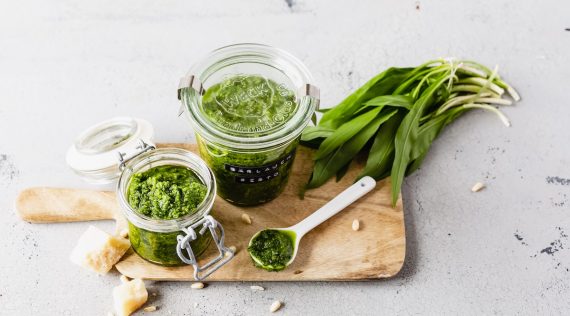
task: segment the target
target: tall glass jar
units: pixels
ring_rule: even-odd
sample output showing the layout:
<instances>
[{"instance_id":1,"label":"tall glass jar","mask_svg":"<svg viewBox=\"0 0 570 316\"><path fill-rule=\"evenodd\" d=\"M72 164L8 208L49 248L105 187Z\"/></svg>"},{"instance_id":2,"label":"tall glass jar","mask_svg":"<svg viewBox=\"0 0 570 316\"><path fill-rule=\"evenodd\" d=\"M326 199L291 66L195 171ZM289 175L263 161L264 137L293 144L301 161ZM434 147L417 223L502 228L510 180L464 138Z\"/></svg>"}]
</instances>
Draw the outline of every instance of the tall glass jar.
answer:
<instances>
[{"instance_id":1,"label":"tall glass jar","mask_svg":"<svg viewBox=\"0 0 570 316\"><path fill-rule=\"evenodd\" d=\"M195 132L201 156L213 171L218 185L218 194L229 202L240 205L254 205L270 201L282 192L287 182L301 132L310 121L319 103L319 90L311 84L312 78L305 66L296 58L282 50L259 44L237 44L218 49L193 66L186 77L182 78L178 93L186 114Z\"/></svg>"}]
</instances>

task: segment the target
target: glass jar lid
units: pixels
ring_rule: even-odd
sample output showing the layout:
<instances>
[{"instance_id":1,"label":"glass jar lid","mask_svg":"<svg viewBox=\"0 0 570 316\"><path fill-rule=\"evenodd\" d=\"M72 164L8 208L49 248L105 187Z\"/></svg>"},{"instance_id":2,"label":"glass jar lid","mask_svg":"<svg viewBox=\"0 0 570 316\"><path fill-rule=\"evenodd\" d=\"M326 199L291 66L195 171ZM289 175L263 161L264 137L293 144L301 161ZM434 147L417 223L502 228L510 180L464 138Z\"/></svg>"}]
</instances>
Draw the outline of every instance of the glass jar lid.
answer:
<instances>
[{"instance_id":1,"label":"glass jar lid","mask_svg":"<svg viewBox=\"0 0 570 316\"><path fill-rule=\"evenodd\" d=\"M187 76L181 80L179 95L192 126L202 137L214 142L240 148L256 148L275 145L297 137L310 120L319 102L318 89L311 84L312 78L305 66L297 58L282 50L259 44L236 44L215 50L203 60L192 67Z\"/></svg>"},{"instance_id":2,"label":"glass jar lid","mask_svg":"<svg viewBox=\"0 0 570 316\"><path fill-rule=\"evenodd\" d=\"M121 173L119 165L123 155L131 155L140 150L141 140L145 143L152 145L154 133L152 125L147 121L141 119L126 117L117 117L99 123L92 126L82 132L68 150L66 156L66 162L72 169L75 172L85 180L92 183L101 184L114 182L118 178Z\"/></svg>"}]
</instances>

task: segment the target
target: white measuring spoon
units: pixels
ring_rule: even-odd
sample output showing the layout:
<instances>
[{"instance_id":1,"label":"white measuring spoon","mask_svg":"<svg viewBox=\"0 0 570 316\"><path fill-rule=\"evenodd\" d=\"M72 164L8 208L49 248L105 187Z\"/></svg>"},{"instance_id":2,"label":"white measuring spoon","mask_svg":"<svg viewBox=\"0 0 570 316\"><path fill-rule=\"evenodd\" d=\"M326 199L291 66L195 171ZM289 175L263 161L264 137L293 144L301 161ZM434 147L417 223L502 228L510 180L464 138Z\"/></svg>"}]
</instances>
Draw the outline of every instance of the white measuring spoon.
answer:
<instances>
[{"instance_id":1,"label":"white measuring spoon","mask_svg":"<svg viewBox=\"0 0 570 316\"><path fill-rule=\"evenodd\" d=\"M372 190L376 185L376 181L372 178L367 176L362 178L358 181L342 192L326 204L300 222L290 227L284 228L270 228L257 232L251 239L248 246L251 246L252 242L262 231L269 230L276 230L285 232L292 240L294 247L292 258L287 262L285 266L290 265L294 260L298 251L300 241L304 235L339 212L347 207ZM257 264L263 267L264 265L261 261L250 253L250 255Z\"/></svg>"}]
</instances>

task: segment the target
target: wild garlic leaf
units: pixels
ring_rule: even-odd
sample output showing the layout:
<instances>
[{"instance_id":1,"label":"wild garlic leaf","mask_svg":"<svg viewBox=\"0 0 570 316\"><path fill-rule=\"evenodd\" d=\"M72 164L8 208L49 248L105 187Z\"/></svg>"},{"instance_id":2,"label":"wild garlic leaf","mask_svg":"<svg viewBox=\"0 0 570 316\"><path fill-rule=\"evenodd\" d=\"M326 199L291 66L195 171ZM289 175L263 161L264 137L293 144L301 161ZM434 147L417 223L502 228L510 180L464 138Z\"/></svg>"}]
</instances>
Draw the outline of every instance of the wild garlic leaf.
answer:
<instances>
[{"instance_id":1,"label":"wild garlic leaf","mask_svg":"<svg viewBox=\"0 0 570 316\"><path fill-rule=\"evenodd\" d=\"M383 108L387 106L394 107L401 107L409 110L413 104L413 100L410 96L402 95L386 95L382 96L376 97L365 102L363 107L362 107L354 114L358 115L371 107L378 107Z\"/></svg>"},{"instance_id":2,"label":"wild garlic leaf","mask_svg":"<svg viewBox=\"0 0 570 316\"><path fill-rule=\"evenodd\" d=\"M430 106L433 103L435 95L441 86L449 80L449 71L438 75L437 81L429 86L421 95L412 108L402 121L395 136L395 156L391 172L392 190L392 204L395 205L399 197L401 186L413 151L418 133L420 119L422 116L425 108Z\"/></svg>"},{"instance_id":3,"label":"wild garlic leaf","mask_svg":"<svg viewBox=\"0 0 570 316\"><path fill-rule=\"evenodd\" d=\"M339 182L346 174L350 166L351 162L349 161L347 164L337 171L336 176L336 182Z\"/></svg>"},{"instance_id":4,"label":"wild garlic leaf","mask_svg":"<svg viewBox=\"0 0 570 316\"><path fill-rule=\"evenodd\" d=\"M370 176L378 180L384 178L390 174L390 168L392 167L394 155L394 137L404 115L403 113L398 113L391 118L384 124L380 128L376 134L375 138L369 153L365 167L358 177L357 180L365 176Z\"/></svg>"},{"instance_id":5,"label":"wild garlic leaf","mask_svg":"<svg viewBox=\"0 0 570 316\"><path fill-rule=\"evenodd\" d=\"M444 127L450 123L466 111L466 108L456 108L441 115L435 116L419 127L418 135L412 151L408 168L406 171L406 177L418 169L420 165L423 161L436 137L440 134Z\"/></svg>"},{"instance_id":6,"label":"wild garlic leaf","mask_svg":"<svg viewBox=\"0 0 570 316\"><path fill-rule=\"evenodd\" d=\"M358 89L351 94L340 103L323 115L319 124L326 127L337 128L351 118L358 109L364 105L364 102L374 97L381 95L389 95L399 86L403 78L405 78L413 68L390 68L371 79Z\"/></svg>"},{"instance_id":7,"label":"wild garlic leaf","mask_svg":"<svg viewBox=\"0 0 570 316\"><path fill-rule=\"evenodd\" d=\"M394 110L391 112L377 117L363 128L356 135L333 152L329 154L322 159L317 160L310 180L307 186L307 189L318 187L323 184L354 158L378 130L379 126L395 114L398 110Z\"/></svg>"},{"instance_id":8,"label":"wild garlic leaf","mask_svg":"<svg viewBox=\"0 0 570 316\"><path fill-rule=\"evenodd\" d=\"M341 126L323 141L313 159L316 160L321 159L348 141L372 121L379 114L382 109L380 108L375 108L367 112L362 114L347 122Z\"/></svg>"},{"instance_id":9,"label":"wild garlic leaf","mask_svg":"<svg viewBox=\"0 0 570 316\"><path fill-rule=\"evenodd\" d=\"M319 126L307 126L304 130L301 136L301 141L309 141L318 138L326 138L332 135L335 130L330 128Z\"/></svg>"}]
</instances>

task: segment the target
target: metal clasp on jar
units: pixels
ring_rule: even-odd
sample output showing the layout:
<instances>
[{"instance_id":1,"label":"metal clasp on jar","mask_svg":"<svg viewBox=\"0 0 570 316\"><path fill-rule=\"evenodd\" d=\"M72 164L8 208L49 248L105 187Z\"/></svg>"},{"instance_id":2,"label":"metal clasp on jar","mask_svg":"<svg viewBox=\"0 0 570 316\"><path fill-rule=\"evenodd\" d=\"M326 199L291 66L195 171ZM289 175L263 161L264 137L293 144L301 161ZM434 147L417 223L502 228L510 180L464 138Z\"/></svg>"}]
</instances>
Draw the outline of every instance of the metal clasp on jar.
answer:
<instances>
[{"instance_id":1,"label":"metal clasp on jar","mask_svg":"<svg viewBox=\"0 0 570 316\"><path fill-rule=\"evenodd\" d=\"M181 230L186 234L184 235L177 235L177 253L181 260L185 263L194 267L194 278L197 280L203 280L231 260L234 256L234 251L224 246L224 240L225 236L223 226L211 216L207 214L204 218L190 226ZM210 231L219 253L218 256L202 266L199 265L191 246L190 242L198 238L196 231L200 226L202 226L197 233L203 236L207 229Z\"/></svg>"},{"instance_id":2,"label":"metal clasp on jar","mask_svg":"<svg viewBox=\"0 0 570 316\"><path fill-rule=\"evenodd\" d=\"M123 170L127 162L132 159L148 151L156 149L155 145L151 145L147 144L144 140L140 139L139 140L139 144L136 148L138 151L129 155L126 154L128 153L118 152L119 168L121 170Z\"/></svg>"},{"instance_id":3,"label":"metal clasp on jar","mask_svg":"<svg viewBox=\"0 0 570 316\"><path fill-rule=\"evenodd\" d=\"M178 100L182 100L182 93L184 89L192 88L198 95L204 95L205 91L203 85L196 75L188 75L181 78L179 84L178 88L177 93ZM184 106L180 105L178 113L178 117L182 115L184 111Z\"/></svg>"}]
</instances>

